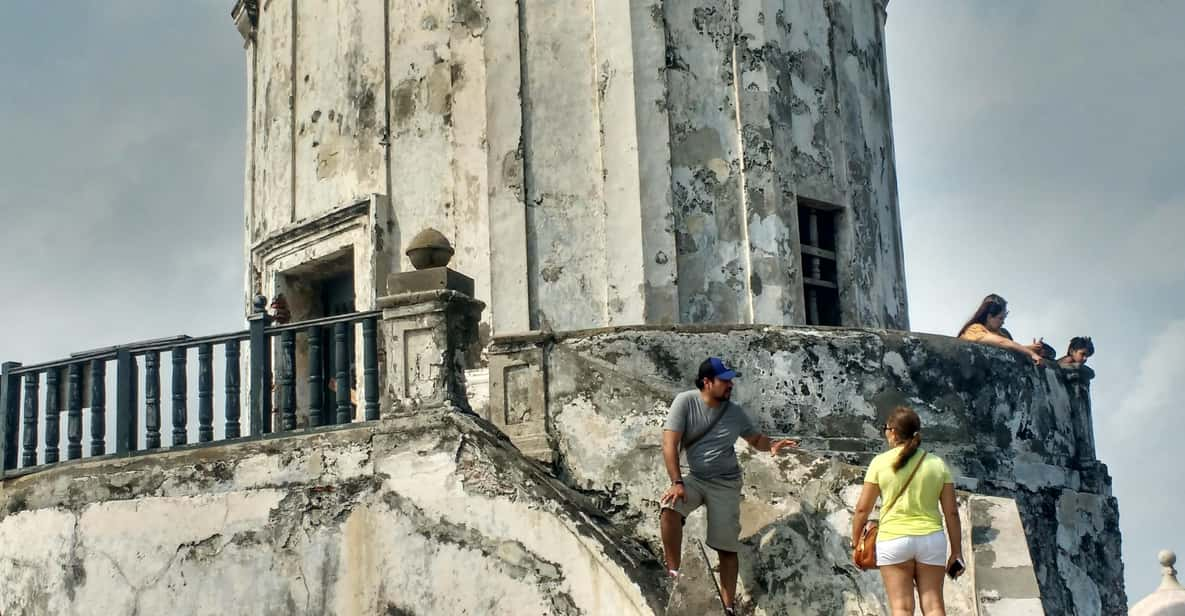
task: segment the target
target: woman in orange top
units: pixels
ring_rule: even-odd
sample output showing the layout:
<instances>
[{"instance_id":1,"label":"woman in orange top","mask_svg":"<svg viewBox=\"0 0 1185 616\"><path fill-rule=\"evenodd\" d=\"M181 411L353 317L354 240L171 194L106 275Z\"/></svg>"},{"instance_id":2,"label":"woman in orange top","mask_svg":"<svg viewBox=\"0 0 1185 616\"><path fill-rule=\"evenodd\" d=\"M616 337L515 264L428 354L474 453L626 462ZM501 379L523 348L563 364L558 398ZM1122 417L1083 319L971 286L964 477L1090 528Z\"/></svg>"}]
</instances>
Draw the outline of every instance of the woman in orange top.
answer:
<instances>
[{"instance_id":1,"label":"woman in orange top","mask_svg":"<svg viewBox=\"0 0 1185 616\"><path fill-rule=\"evenodd\" d=\"M992 345L1022 353L1029 357L1036 363L1040 363L1042 358L1040 354L1041 343L1036 341L1031 345L1023 345L1012 340L1011 335L1003 328L1003 324L1008 314L1007 303L1000 295L990 294L983 301L972 317L960 330L957 336L961 339Z\"/></svg>"}]
</instances>

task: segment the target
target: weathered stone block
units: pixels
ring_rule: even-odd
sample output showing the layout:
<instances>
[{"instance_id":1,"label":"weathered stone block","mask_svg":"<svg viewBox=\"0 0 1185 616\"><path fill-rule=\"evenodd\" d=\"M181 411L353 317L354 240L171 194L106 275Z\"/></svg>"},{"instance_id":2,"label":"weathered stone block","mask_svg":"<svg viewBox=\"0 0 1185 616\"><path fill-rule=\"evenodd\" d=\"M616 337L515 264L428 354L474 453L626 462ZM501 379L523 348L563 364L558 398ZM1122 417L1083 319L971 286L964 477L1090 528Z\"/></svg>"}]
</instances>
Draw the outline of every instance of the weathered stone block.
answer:
<instances>
[{"instance_id":1,"label":"weathered stone block","mask_svg":"<svg viewBox=\"0 0 1185 616\"><path fill-rule=\"evenodd\" d=\"M548 440L545 421L546 413L546 381L544 371L544 338L533 338L528 341L508 341L496 342L489 352L490 387L489 420L504 432L527 454L550 463L552 450Z\"/></svg>"},{"instance_id":2,"label":"weathered stone block","mask_svg":"<svg viewBox=\"0 0 1185 616\"><path fill-rule=\"evenodd\" d=\"M451 289L385 296L378 301L384 313L380 326L385 339L386 383L393 412L403 412L425 405L447 404L465 410L469 410L464 381L467 351L477 344L478 324L484 304Z\"/></svg>"},{"instance_id":3,"label":"weathered stone block","mask_svg":"<svg viewBox=\"0 0 1185 616\"><path fill-rule=\"evenodd\" d=\"M387 278L387 295L440 290L450 290L472 297L474 292L474 280L448 267L433 267L420 270L414 270L389 274Z\"/></svg>"}]
</instances>

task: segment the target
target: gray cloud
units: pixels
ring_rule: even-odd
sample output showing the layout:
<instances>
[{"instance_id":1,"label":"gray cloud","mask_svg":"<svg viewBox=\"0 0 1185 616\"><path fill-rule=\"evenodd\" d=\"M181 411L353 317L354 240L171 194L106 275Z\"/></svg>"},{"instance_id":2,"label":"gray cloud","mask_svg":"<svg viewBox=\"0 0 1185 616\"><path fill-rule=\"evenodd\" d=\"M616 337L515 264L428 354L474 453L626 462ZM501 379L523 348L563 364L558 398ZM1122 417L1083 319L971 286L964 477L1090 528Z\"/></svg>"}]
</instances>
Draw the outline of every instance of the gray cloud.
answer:
<instances>
[{"instance_id":1,"label":"gray cloud","mask_svg":"<svg viewBox=\"0 0 1185 616\"><path fill-rule=\"evenodd\" d=\"M6 333L0 346L2 358L31 362L116 342L185 332L194 334L242 327L242 188L245 98L243 48L223 2L149 3L123 1L104 3L10 3L0 30L0 75L7 94L0 101L0 128L10 146L0 151L0 209L9 223L0 228L1 288L20 300L4 302L0 318Z\"/></svg>"}]
</instances>

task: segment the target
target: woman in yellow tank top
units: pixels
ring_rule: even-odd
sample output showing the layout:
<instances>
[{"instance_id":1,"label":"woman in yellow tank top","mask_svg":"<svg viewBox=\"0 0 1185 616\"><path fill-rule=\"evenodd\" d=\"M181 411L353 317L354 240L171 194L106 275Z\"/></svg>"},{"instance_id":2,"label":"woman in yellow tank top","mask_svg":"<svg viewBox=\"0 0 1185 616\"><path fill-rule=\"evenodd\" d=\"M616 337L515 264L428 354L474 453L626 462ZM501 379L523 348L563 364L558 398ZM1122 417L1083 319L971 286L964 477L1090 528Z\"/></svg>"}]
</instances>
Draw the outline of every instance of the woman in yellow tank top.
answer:
<instances>
[{"instance_id":1,"label":"woman in yellow tank top","mask_svg":"<svg viewBox=\"0 0 1185 616\"><path fill-rule=\"evenodd\" d=\"M869 466L853 518L852 540L855 545L879 496L883 499L876 547L877 559L893 616L914 613L914 590L915 586L925 616L945 616L943 597L943 577L956 561L962 566L961 540L962 536L952 478L943 460L921 449L920 418L911 408L898 407L890 415L884 427L884 435L893 448L877 456ZM946 533L942 530L945 517Z\"/></svg>"}]
</instances>

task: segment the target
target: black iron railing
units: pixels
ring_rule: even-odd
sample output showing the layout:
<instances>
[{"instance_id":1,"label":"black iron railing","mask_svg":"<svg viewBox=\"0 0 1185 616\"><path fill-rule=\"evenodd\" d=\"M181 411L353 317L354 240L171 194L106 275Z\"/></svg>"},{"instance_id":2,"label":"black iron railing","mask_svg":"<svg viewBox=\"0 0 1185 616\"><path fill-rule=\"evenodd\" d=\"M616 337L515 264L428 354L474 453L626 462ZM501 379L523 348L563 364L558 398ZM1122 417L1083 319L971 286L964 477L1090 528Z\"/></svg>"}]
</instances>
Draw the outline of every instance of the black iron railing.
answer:
<instances>
[{"instance_id":1,"label":"black iron railing","mask_svg":"<svg viewBox=\"0 0 1185 616\"><path fill-rule=\"evenodd\" d=\"M247 331L196 338L184 336L133 343L74 354L65 359L25 366L14 362L3 363L0 374L0 474L32 472L61 461L84 458L84 410L89 430L87 457L142 452L162 449L162 429L171 448L191 444L190 407L196 402L196 443L204 444L306 428L353 423L360 405L364 421L380 418L377 321L382 311L360 312L288 324L272 324L263 309L265 299L257 298ZM361 339L361 400L356 400L356 344ZM221 395L224 420L220 431L215 431L215 398ZM247 392L243 391L242 343L248 347ZM298 381L304 381L305 403L298 415ZM170 427L162 426L163 397L169 404ZM243 435L244 392L247 400L247 435ZM169 393L162 392L162 367L166 370ZM196 372L196 397L188 385L192 372ZM221 392L215 392L215 373L221 372ZM298 366L298 342L303 349L303 366ZM215 371L215 355L221 355L221 371ZM196 356L196 371L190 370L190 356ZM65 443L62 437L62 413L65 417ZM108 417L113 415L114 430L108 428ZM108 447L107 436L113 436L114 446ZM273 413L279 426L273 430Z\"/></svg>"}]
</instances>

